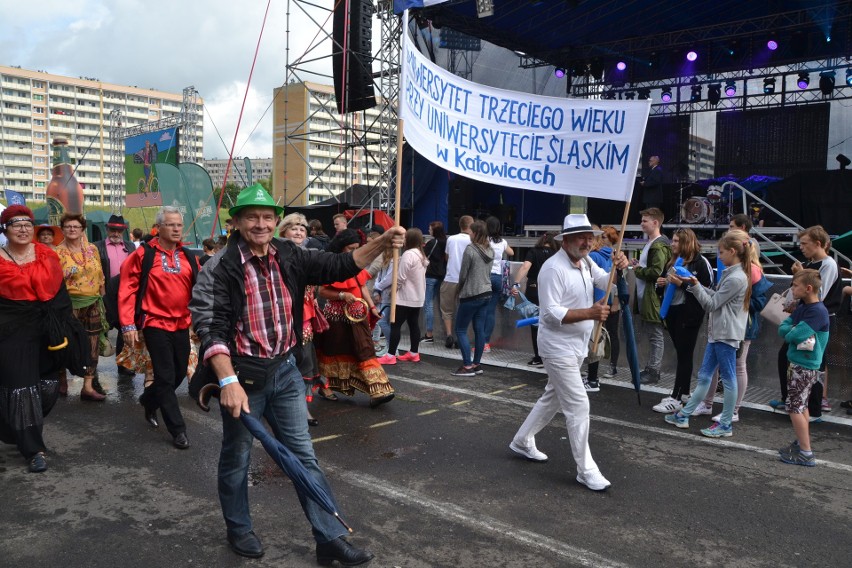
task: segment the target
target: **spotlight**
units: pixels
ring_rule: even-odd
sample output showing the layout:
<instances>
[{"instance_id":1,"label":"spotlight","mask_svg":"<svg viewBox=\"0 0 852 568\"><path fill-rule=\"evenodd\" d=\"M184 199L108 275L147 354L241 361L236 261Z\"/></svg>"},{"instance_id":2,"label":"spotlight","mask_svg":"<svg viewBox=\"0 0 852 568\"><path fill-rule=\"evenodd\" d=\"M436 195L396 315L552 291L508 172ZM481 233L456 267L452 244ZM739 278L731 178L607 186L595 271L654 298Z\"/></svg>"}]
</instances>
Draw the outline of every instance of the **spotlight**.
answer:
<instances>
[{"instance_id":1,"label":"spotlight","mask_svg":"<svg viewBox=\"0 0 852 568\"><path fill-rule=\"evenodd\" d=\"M845 170L852 162L848 157L842 154L838 154L835 159L839 162L841 170Z\"/></svg>"},{"instance_id":2,"label":"spotlight","mask_svg":"<svg viewBox=\"0 0 852 568\"><path fill-rule=\"evenodd\" d=\"M613 88L609 90L603 92L603 99L608 100L614 100L616 97L616 92Z\"/></svg>"},{"instance_id":3,"label":"spotlight","mask_svg":"<svg viewBox=\"0 0 852 568\"><path fill-rule=\"evenodd\" d=\"M721 98L721 83L712 83L708 85L708 91L707 95L708 101L712 106L716 106L719 102Z\"/></svg>"},{"instance_id":4,"label":"spotlight","mask_svg":"<svg viewBox=\"0 0 852 568\"><path fill-rule=\"evenodd\" d=\"M697 52L693 51L689 51L686 56L687 60L693 62L697 60L698 56Z\"/></svg>"},{"instance_id":5,"label":"spotlight","mask_svg":"<svg viewBox=\"0 0 852 568\"><path fill-rule=\"evenodd\" d=\"M695 85L691 87L691 91L690 102L699 102L702 97L702 89L701 85Z\"/></svg>"},{"instance_id":6,"label":"spotlight","mask_svg":"<svg viewBox=\"0 0 852 568\"><path fill-rule=\"evenodd\" d=\"M736 93L736 82L733 80L727 80L725 87L725 95L732 98Z\"/></svg>"},{"instance_id":7,"label":"spotlight","mask_svg":"<svg viewBox=\"0 0 852 568\"><path fill-rule=\"evenodd\" d=\"M852 86L852 68L847 68L846 71L846 81L847 85Z\"/></svg>"},{"instance_id":8,"label":"spotlight","mask_svg":"<svg viewBox=\"0 0 852 568\"><path fill-rule=\"evenodd\" d=\"M629 100L634 100L636 96L636 92L632 91L625 91L624 95L624 99Z\"/></svg>"},{"instance_id":9,"label":"spotlight","mask_svg":"<svg viewBox=\"0 0 852 568\"><path fill-rule=\"evenodd\" d=\"M797 85L799 89L806 89L809 85L809 74L806 72L800 72L798 76Z\"/></svg>"},{"instance_id":10,"label":"spotlight","mask_svg":"<svg viewBox=\"0 0 852 568\"><path fill-rule=\"evenodd\" d=\"M566 73L566 69L557 67L554 72L555 77L560 79L565 77Z\"/></svg>"},{"instance_id":11,"label":"spotlight","mask_svg":"<svg viewBox=\"0 0 852 568\"><path fill-rule=\"evenodd\" d=\"M773 40L769 40L767 43L767 47L770 51L774 51L778 49L778 45L777 41Z\"/></svg>"},{"instance_id":12,"label":"spotlight","mask_svg":"<svg viewBox=\"0 0 852 568\"><path fill-rule=\"evenodd\" d=\"M626 69L627 65L624 61L619 61L616 65L617 70L622 71L623 71Z\"/></svg>"},{"instance_id":13,"label":"spotlight","mask_svg":"<svg viewBox=\"0 0 852 568\"><path fill-rule=\"evenodd\" d=\"M763 90L764 94L773 94L775 91L775 87L776 79L772 77L764 78L763 85Z\"/></svg>"},{"instance_id":14,"label":"spotlight","mask_svg":"<svg viewBox=\"0 0 852 568\"><path fill-rule=\"evenodd\" d=\"M646 100L650 99L650 89L648 88L641 88L637 89L637 98L640 100Z\"/></svg>"},{"instance_id":15,"label":"spotlight","mask_svg":"<svg viewBox=\"0 0 852 568\"><path fill-rule=\"evenodd\" d=\"M833 90L835 86L835 79L836 73L833 71L824 71L820 73L819 87L823 95L827 96L831 95Z\"/></svg>"},{"instance_id":16,"label":"spotlight","mask_svg":"<svg viewBox=\"0 0 852 568\"><path fill-rule=\"evenodd\" d=\"M671 87L666 87L662 88L661 96L661 100L663 103L667 103L671 102L672 98L672 91Z\"/></svg>"}]
</instances>

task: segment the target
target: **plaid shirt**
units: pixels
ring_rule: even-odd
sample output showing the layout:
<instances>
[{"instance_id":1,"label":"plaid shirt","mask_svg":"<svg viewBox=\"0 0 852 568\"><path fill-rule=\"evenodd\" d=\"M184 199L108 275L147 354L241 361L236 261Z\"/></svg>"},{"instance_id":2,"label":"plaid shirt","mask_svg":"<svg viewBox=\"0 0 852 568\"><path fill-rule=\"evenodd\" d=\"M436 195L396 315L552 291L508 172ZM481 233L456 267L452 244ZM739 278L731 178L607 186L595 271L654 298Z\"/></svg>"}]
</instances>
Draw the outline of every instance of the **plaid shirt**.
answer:
<instances>
[{"instance_id":1,"label":"plaid shirt","mask_svg":"<svg viewBox=\"0 0 852 568\"><path fill-rule=\"evenodd\" d=\"M270 358L284 354L296 344L296 336L293 328L292 299L287 288L282 279L277 250L270 246L268 255L262 258L254 255L245 241L240 241L239 249L244 267L244 278L246 294L246 302L242 313L236 324L235 343L237 355ZM214 343L205 354L205 360L216 354L230 354L226 346Z\"/></svg>"}]
</instances>

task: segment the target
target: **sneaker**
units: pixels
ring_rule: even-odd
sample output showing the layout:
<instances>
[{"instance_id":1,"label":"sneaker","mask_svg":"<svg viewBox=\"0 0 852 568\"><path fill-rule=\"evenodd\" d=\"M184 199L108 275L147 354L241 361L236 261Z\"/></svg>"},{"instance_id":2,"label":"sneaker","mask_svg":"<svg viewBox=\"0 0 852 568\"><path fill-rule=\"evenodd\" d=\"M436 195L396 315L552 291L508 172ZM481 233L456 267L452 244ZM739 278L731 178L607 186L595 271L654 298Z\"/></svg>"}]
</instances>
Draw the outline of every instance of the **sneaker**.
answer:
<instances>
[{"instance_id":1,"label":"sneaker","mask_svg":"<svg viewBox=\"0 0 852 568\"><path fill-rule=\"evenodd\" d=\"M484 353L490 353L491 351L491 347L490 343L486 343L484 346L483 354Z\"/></svg>"},{"instance_id":2,"label":"sneaker","mask_svg":"<svg viewBox=\"0 0 852 568\"><path fill-rule=\"evenodd\" d=\"M587 473L580 473L576 478L578 482L586 486L593 491L601 491L605 490L611 486L611 483L601 474L599 470L595 470Z\"/></svg>"},{"instance_id":3,"label":"sneaker","mask_svg":"<svg viewBox=\"0 0 852 568\"><path fill-rule=\"evenodd\" d=\"M784 401L774 399L769 401L768 405L774 409L775 410L787 411L786 410L786 406Z\"/></svg>"},{"instance_id":4,"label":"sneaker","mask_svg":"<svg viewBox=\"0 0 852 568\"><path fill-rule=\"evenodd\" d=\"M586 392L599 392L600 388L599 381L597 380L585 380L583 381Z\"/></svg>"},{"instance_id":5,"label":"sneaker","mask_svg":"<svg viewBox=\"0 0 852 568\"><path fill-rule=\"evenodd\" d=\"M676 412L682 409L682 404L674 398L667 396L661 400L661 402L653 407L652 410L659 413L663 413L668 414Z\"/></svg>"},{"instance_id":6,"label":"sneaker","mask_svg":"<svg viewBox=\"0 0 852 568\"><path fill-rule=\"evenodd\" d=\"M390 354L386 354L378 358L378 362L383 366L388 365L395 365L397 362L397 357Z\"/></svg>"},{"instance_id":7,"label":"sneaker","mask_svg":"<svg viewBox=\"0 0 852 568\"><path fill-rule=\"evenodd\" d=\"M434 336L423 336L425 337L421 338L420 342L425 343L434 343Z\"/></svg>"},{"instance_id":8,"label":"sneaker","mask_svg":"<svg viewBox=\"0 0 852 568\"><path fill-rule=\"evenodd\" d=\"M656 370L648 369L644 369L640 374L640 382L645 385L658 383L660 379L660 372Z\"/></svg>"},{"instance_id":9,"label":"sneaker","mask_svg":"<svg viewBox=\"0 0 852 568\"><path fill-rule=\"evenodd\" d=\"M533 462L543 463L548 461L548 456L544 453L538 450L535 446L529 447L522 446L514 441L509 444L510 449L517 454Z\"/></svg>"},{"instance_id":10,"label":"sneaker","mask_svg":"<svg viewBox=\"0 0 852 568\"><path fill-rule=\"evenodd\" d=\"M474 366L469 367L461 366L455 371L451 373L453 376L457 376L472 377L476 375L475 368Z\"/></svg>"},{"instance_id":11,"label":"sneaker","mask_svg":"<svg viewBox=\"0 0 852 568\"><path fill-rule=\"evenodd\" d=\"M794 450L798 450L799 449L799 445L798 440L794 440L792 443L787 446L778 450L778 453L781 454L788 452L788 453Z\"/></svg>"},{"instance_id":12,"label":"sneaker","mask_svg":"<svg viewBox=\"0 0 852 568\"><path fill-rule=\"evenodd\" d=\"M809 423L822 423L824 419L820 416L810 416L809 419Z\"/></svg>"},{"instance_id":13,"label":"sneaker","mask_svg":"<svg viewBox=\"0 0 852 568\"><path fill-rule=\"evenodd\" d=\"M691 414L693 416L712 415L713 413L712 405L708 405L708 404L702 401Z\"/></svg>"},{"instance_id":14,"label":"sneaker","mask_svg":"<svg viewBox=\"0 0 852 568\"><path fill-rule=\"evenodd\" d=\"M605 372L600 376L603 378L612 378L616 376L618 371L617 372L617 368L614 364L609 371Z\"/></svg>"},{"instance_id":15,"label":"sneaker","mask_svg":"<svg viewBox=\"0 0 852 568\"><path fill-rule=\"evenodd\" d=\"M780 451L779 454L780 460L785 463L810 467L816 466L815 458L812 452L809 456L804 454L798 447L794 448L791 447L784 451Z\"/></svg>"},{"instance_id":16,"label":"sneaker","mask_svg":"<svg viewBox=\"0 0 852 568\"><path fill-rule=\"evenodd\" d=\"M474 364L473 367L476 375L480 375L484 373L484 370L481 364Z\"/></svg>"},{"instance_id":17,"label":"sneaker","mask_svg":"<svg viewBox=\"0 0 852 568\"><path fill-rule=\"evenodd\" d=\"M689 428L689 417L684 415L680 411L676 411L675 413L666 415L664 418L665 422L666 422L679 428Z\"/></svg>"},{"instance_id":18,"label":"sneaker","mask_svg":"<svg viewBox=\"0 0 852 568\"><path fill-rule=\"evenodd\" d=\"M732 419L731 421L732 423L736 422L739 422L739 419L738 412L734 411ZM714 422L720 422L721 417L721 413L714 416L710 419Z\"/></svg>"},{"instance_id":19,"label":"sneaker","mask_svg":"<svg viewBox=\"0 0 852 568\"><path fill-rule=\"evenodd\" d=\"M404 354L397 357L396 359L400 361L413 362L420 362L420 357L419 353L414 353L409 351Z\"/></svg>"},{"instance_id":20,"label":"sneaker","mask_svg":"<svg viewBox=\"0 0 852 568\"><path fill-rule=\"evenodd\" d=\"M832 407L830 403L827 398L822 398L821 403L821 410L822 410L826 412L830 412L832 411Z\"/></svg>"},{"instance_id":21,"label":"sneaker","mask_svg":"<svg viewBox=\"0 0 852 568\"><path fill-rule=\"evenodd\" d=\"M544 366L542 359L539 357L533 357L526 365L538 368L543 368Z\"/></svg>"},{"instance_id":22,"label":"sneaker","mask_svg":"<svg viewBox=\"0 0 852 568\"><path fill-rule=\"evenodd\" d=\"M445 348L449 349L453 349L454 341L452 336L448 336L445 341Z\"/></svg>"},{"instance_id":23,"label":"sneaker","mask_svg":"<svg viewBox=\"0 0 852 568\"><path fill-rule=\"evenodd\" d=\"M711 427L707 428L701 430L701 434L707 437L713 438L730 437L732 436L732 425L725 426L718 422L715 422Z\"/></svg>"}]
</instances>

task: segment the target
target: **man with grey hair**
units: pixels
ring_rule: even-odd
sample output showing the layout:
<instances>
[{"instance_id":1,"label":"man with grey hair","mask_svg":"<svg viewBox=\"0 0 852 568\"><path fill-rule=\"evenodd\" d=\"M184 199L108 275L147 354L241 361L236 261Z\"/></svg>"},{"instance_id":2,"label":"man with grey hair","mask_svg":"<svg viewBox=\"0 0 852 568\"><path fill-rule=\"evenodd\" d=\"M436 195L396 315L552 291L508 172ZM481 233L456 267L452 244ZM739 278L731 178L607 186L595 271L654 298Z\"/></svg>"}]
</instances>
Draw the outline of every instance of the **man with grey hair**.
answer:
<instances>
[{"instance_id":1,"label":"man with grey hair","mask_svg":"<svg viewBox=\"0 0 852 568\"><path fill-rule=\"evenodd\" d=\"M154 378L153 383L147 386L139 400L144 408L146 421L153 427L158 427L156 410L160 410L175 447L185 449L189 447L185 424L180 411L175 391L186 375L190 351L189 334L191 318L188 306L193 285L198 273L197 257L180 245L184 226L182 213L177 207L163 206L156 215L159 235L136 249L121 266L119 294L119 319L125 343L135 347L143 337L151 359Z\"/></svg>"}]
</instances>

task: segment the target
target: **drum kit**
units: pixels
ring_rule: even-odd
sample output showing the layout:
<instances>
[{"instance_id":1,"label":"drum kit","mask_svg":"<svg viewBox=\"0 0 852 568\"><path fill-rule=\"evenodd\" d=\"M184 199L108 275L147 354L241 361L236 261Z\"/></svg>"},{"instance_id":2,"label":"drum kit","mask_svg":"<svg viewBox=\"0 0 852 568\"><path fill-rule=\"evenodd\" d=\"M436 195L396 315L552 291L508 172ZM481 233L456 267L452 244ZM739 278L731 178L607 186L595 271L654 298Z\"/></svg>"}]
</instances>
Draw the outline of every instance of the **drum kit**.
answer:
<instances>
[{"instance_id":1,"label":"drum kit","mask_svg":"<svg viewBox=\"0 0 852 568\"><path fill-rule=\"evenodd\" d=\"M693 196L682 202L680 210L680 221L689 224L727 224L731 218L732 204L730 200L730 191L724 191L720 185L710 185L705 196ZM728 194L729 200L724 199L724 193Z\"/></svg>"}]
</instances>

